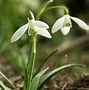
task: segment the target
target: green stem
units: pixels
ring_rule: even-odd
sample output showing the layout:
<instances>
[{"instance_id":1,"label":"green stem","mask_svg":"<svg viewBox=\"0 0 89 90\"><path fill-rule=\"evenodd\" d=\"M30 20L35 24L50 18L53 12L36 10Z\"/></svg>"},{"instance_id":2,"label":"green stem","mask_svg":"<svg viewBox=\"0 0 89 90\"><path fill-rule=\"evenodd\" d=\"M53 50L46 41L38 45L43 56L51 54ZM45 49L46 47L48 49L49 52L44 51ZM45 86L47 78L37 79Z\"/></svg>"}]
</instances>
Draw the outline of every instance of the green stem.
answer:
<instances>
[{"instance_id":1,"label":"green stem","mask_svg":"<svg viewBox=\"0 0 89 90\"><path fill-rule=\"evenodd\" d=\"M45 10L57 9L55 8L60 8L64 9L64 14L68 14L69 12L69 10L64 6L53 6L48 8Z\"/></svg>"},{"instance_id":2,"label":"green stem","mask_svg":"<svg viewBox=\"0 0 89 90\"><path fill-rule=\"evenodd\" d=\"M32 38L31 52L31 54L28 61L26 70L25 71L25 76L24 79L25 77L24 82L24 90L30 90L30 85L32 80L34 67L36 54L36 35L33 35Z\"/></svg>"},{"instance_id":3,"label":"green stem","mask_svg":"<svg viewBox=\"0 0 89 90\"><path fill-rule=\"evenodd\" d=\"M44 3L42 5L37 13L36 18L37 21L38 19L39 21L40 17L47 7L52 1L53 3L53 0L49 0Z\"/></svg>"},{"instance_id":4,"label":"green stem","mask_svg":"<svg viewBox=\"0 0 89 90\"><path fill-rule=\"evenodd\" d=\"M61 9L61 8L64 9L64 14L69 14L69 9L68 11L67 7L63 6L52 6L48 8L44 7L47 8L42 11L40 10L41 11L37 13L36 20L39 20L41 15L46 11L49 10L54 9L58 9L56 8ZM49 3L48 2L48 4L49 4Z\"/></svg>"}]
</instances>

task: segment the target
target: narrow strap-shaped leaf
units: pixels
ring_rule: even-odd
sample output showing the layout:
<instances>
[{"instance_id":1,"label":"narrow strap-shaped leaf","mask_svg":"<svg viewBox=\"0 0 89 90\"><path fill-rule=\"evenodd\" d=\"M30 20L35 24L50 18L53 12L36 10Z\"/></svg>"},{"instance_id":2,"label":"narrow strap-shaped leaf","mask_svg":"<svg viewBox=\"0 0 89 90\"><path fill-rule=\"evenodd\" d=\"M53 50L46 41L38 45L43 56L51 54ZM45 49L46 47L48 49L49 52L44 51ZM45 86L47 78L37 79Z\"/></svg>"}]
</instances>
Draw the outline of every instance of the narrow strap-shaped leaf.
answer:
<instances>
[{"instance_id":1,"label":"narrow strap-shaped leaf","mask_svg":"<svg viewBox=\"0 0 89 90\"><path fill-rule=\"evenodd\" d=\"M84 67L86 65L76 64L66 64L68 65L64 65L53 70L47 74L40 80L39 85L37 90L40 90L38 89L42 88L43 84L47 81L53 76L60 71L66 69L66 68L75 67Z\"/></svg>"},{"instance_id":2,"label":"narrow strap-shaped leaf","mask_svg":"<svg viewBox=\"0 0 89 90\"><path fill-rule=\"evenodd\" d=\"M11 90L11 89L4 85L2 81L0 81L0 90Z\"/></svg>"},{"instance_id":3,"label":"narrow strap-shaped leaf","mask_svg":"<svg viewBox=\"0 0 89 90\"><path fill-rule=\"evenodd\" d=\"M0 75L7 81L8 81L8 82L14 89L15 90L16 90L16 88L10 80L0 71Z\"/></svg>"},{"instance_id":4,"label":"narrow strap-shaped leaf","mask_svg":"<svg viewBox=\"0 0 89 90\"><path fill-rule=\"evenodd\" d=\"M32 88L29 90L37 90L38 85L40 78L48 69L49 68L47 68L43 70L36 75L32 80L30 88Z\"/></svg>"},{"instance_id":5,"label":"narrow strap-shaped leaf","mask_svg":"<svg viewBox=\"0 0 89 90\"><path fill-rule=\"evenodd\" d=\"M48 61L51 56L53 56L57 51L58 53L58 49L55 50L48 55L43 61L36 71L34 75L35 76L42 68L44 64Z\"/></svg>"},{"instance_id":6,"label":"narrow strap-shaped leaf","mask_svg":"<svg viewBox=\"0 0 89 90\"><path fill-rule=\"evenodd\" d=\"M49 0L43 4L40 8L36 16L36 20L39 20L41 15L45 10L48 5L52 2L53 2L53 0Z\"/></svg>"},{"instance_id":7,"label":"narrow strap-shaped leaf","mask_svg":"<svg viewBox=\"0 0 89 90\"><path fill-rule=\"evenodd\" d=\"M27 74L28 76L27 71L27 66L25 67L25 71L24 82L24 88L23 86L24 90L28 89L27 88L28 78Z\"/></svg>"},{"instance_id":8,"label":"narrow strap-shaped leaf","mask_svg":"<svg viewBox=\"0 0 89 90\"><path fill-rule=\"evenodd\" d=\"M26 78L27 76L27 82L26 81L25 79L25 83L28 83L26 84L28 85L24 84L27 86L23 86L27 88L27 89L25 90L29 89L27 90L30 90L30 86L33 76L33 72L35 63L36 53L36 35L33 35L32 38L32 45L31 45L32 47L31 51L32 49L31 54L28 60L27 66L27 70L25 76ZM26 76L26 74L27 74L27 75Z\"/></svg>"}]
</instances>

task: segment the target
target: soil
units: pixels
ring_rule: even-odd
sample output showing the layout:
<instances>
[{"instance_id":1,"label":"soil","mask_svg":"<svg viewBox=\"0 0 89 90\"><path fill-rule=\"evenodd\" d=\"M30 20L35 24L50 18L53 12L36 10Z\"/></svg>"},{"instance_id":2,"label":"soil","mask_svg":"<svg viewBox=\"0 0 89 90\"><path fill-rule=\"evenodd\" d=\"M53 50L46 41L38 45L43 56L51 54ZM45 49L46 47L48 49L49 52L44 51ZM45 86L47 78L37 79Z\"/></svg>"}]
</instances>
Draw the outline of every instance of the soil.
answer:
<instances>
[{"instance_id":1,"label":"soil","mask_svg":"<svg viewBox=\"0 0 89 90\"><path fill-rule=\"evenodd\" d=\"M51 81L49 85L47 86L45 86L47 87L42 90L89 90L89 75L84 75L82 76L78 79L74 80L69 78L70 77L64 77L63 81L62 79L60 79L58 81L58 77L55 77L55 79ZM59 77L61 78L63 76Z\"/></svg>"},{"instance_id":2,"label":"soil","mask_svg":"<svg viewBox=\"0 0 89 90\"><path fill-rule=\"evenodd\" d=\"M61 75L57 75L50 80L44 85L42 90L89 90L89 75L83 75L76 79L72 79L74 78L67 76L69 75L63 75L65 76ZM14 85L18 87L18 90L24 90L22 89L23 87L23 83L20 82L22 82L22 78L20 77L18 77L16 81L16 78L14 82L16 84Z\"/></svg>"}]
</instances>

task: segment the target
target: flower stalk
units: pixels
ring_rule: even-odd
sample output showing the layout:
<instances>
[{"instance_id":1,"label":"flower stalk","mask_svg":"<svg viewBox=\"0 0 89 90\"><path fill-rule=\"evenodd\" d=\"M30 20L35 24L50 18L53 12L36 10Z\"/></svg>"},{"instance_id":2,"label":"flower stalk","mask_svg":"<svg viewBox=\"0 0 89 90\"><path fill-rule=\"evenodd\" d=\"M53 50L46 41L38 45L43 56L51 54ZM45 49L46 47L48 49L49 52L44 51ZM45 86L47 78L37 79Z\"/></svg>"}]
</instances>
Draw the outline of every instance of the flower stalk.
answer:
<instances>
[{"instance_id":1,"label":"flower stalk","mask_svg":"<svg viewBox=\"0 0 89 90\"><path fill-rule=\"evenodd\" d=\"M57 8L62 9L64 9L64 15L67 14L69 14L69 10L64 6L53 6L48 8L45 10L57 9Z\"/></svg>"},{"instance_id":2,"label":"flower stalk","mask_svg":"<svg viewBox=\"0 0 89 90\"><path fill-rule=\"evenodd\" d=\"M28 76L27 74L28 78L28 86L27 86L29 90L30 90L30 86L33 75L34 66L35 62L36 54L36 35L33 35L32 38L32 49L30 59L28 61L27 68L27 72Z\"/></svg>"},{"instance_id":3,"label":"flower stalk","mask_svg":"<svg viewBox=\"0 0 89 90\"><path fill-rule=\"evenodd\" d=\"M27 80L24 80L24 83L28 84L24 86L24 90L30 90L30 87L33 76L34 64L35 64L36 52L36 35L32 35L32 46L31 44L32 48L31 46L32 50L31 48L31 54L28 60L27 67L25 73L25 77L27 77Z\"/></svg>"}]
</instances>

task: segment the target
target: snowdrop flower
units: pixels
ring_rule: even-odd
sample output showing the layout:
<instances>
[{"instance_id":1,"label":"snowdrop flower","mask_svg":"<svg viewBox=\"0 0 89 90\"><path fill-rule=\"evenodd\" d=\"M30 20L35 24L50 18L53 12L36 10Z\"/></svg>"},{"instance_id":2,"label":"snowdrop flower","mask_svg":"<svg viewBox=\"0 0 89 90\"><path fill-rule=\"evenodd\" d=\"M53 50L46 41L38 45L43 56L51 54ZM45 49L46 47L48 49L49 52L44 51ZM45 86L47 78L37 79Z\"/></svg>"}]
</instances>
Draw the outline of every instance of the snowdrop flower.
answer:
<instances>
[{"instance_id":1,"label":"snowdrop flower","mask_svg":"<svg viewBox=\"0 0 89 90\"><path fill-rule=\"evenodd\" d=\"M78 18L74 17L71 16L67 14L68 15L65 15L57 20L54 24L52 28L52 33L54 33L58 31L60 29L63 34L66 35L69 33L70 29L72 26L71 20L72 20L78 24L82 29L88 30L88 28L87 24Z\"/></svg>"},{"instance_id":2,"label":"snowdrop flower","mask_svg":"<svg viewBox=\"0 0 89 90\"><path fill-rule=\"evenodd\" d=\"M28 23L20 27L13 35L11 39L11 42L15 42L16 41L28 30L28 34L31 35L36 34L40 34L42 36L49 38L51 38L51 36L49 32L47 30L49 27L47 24L41 21L36 21L34 18L34 16L32 12L30 10L30 18L28 19Z\"/></svg>"}]
</instances>

